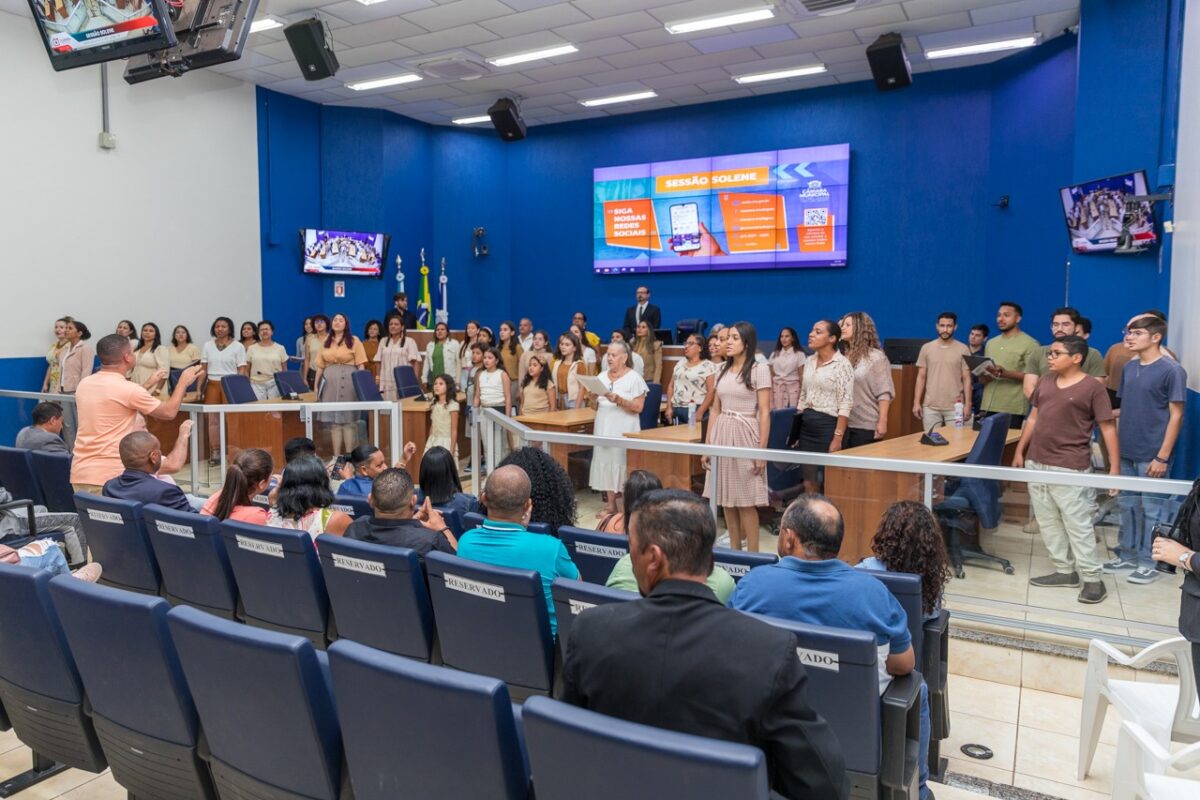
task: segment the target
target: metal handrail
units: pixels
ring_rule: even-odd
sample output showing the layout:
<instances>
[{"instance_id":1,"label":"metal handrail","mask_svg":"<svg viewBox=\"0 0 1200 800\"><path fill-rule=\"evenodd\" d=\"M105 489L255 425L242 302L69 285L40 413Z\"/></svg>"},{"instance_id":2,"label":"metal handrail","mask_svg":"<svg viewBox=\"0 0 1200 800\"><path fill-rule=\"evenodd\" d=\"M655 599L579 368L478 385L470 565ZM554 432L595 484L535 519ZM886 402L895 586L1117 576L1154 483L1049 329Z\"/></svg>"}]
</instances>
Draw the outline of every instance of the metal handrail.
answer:
<instances>
[{"instance_id":1,"label":"metal handrail","mask_svg":"<svg viewBox=\"0 0 1200 800\"><path fill-rule=\"evenodd\" d=\"M379 413L388 414L393 420L389 433L389 445L394 458L399 458L403 439L403 414L399 402L378 401L329 402L300 400L301 401L262 402L238 404L181 403L178 413L187 413L195 428L200 414L214 414L218 416L218 428L220 471L223 476L226 470L226 431L225 416L229 414L249 413L298 412L305 423L306 436L311 439L313 434L313 413L325 413L341 411L371 412L373 424L373 442L379 439ZM75 403L75 395L0 389L0 398L65 401ZM197 436L192 436L190 442L190 478L193 491L198 484L197 468L199 457L199 442Z\"/></svg>"},{"instance_id":2,"label":"metal handrail","mask_svg":"<svg viewBox=\"0 0 1200 800\"><path fill-rule=\"evenodd\" d=\"M856 469L864 469L925 475L927 479L927 495L931 487L929 479L935 476L974 478L1002 481L1110 489L1157 494L1187 495L1193 485L1188 481L1112 475L1100 473L1079 473L1033 470L1022 468L968 464L957 462L935 462L881 458L838 453L825 453L684 443L535 430L492 409L477 409L483 412L480 417L530 441L546 444L563 444L585 446L598 446L666 453L758 460L780 463Z\"/></svg>"}]
</instances>

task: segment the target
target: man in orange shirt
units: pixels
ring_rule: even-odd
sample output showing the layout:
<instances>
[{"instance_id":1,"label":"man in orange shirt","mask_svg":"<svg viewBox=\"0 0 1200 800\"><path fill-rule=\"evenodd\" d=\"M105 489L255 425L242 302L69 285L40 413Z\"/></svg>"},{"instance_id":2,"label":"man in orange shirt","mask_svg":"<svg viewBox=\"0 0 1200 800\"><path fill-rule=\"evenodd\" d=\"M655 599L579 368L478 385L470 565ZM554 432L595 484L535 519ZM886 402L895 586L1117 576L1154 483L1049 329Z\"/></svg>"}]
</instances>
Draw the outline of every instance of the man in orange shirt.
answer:
<instances>
[{"instance_id":1,"label":"man in orange shirt","mask_svg":"<svg viewBox=\"0 0 1200 800\"><path fill-rule=\"evenodd\" d=\"M136 365L130 339L111 333L97 343L96 352L101 364L100 370L80 381L75 395L79 424L70 477L74 490L100 495L105 482L123 472L124 468L119 455L119 443L128 433L144 428L143 414L162 420L171 420L177 415L186 389L205 374L202 366L195 366L185 369L177 382L175 390L167 401L161 402L140 385L127 380L124 376ZM155 380L161 380L167 376L155 374Z\"/></svg>"}]
</instances>

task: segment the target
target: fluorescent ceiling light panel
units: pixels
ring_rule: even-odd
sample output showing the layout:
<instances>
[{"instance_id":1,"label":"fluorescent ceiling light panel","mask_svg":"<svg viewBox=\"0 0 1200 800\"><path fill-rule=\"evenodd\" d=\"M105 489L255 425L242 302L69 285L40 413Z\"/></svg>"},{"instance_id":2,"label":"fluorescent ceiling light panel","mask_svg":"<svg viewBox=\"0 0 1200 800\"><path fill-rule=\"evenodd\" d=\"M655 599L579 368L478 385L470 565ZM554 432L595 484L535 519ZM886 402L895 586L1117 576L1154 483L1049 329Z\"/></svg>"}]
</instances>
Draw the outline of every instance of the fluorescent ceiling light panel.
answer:
<instances>
[{"instance_id":1,"label":"fluorescent ceiling light panel","mask_svg":"<svg viewBox=\"0 0 1200 800\"><path fill-rule=\"evenodd\" d=\"M733 80L740 84L747 84L820 74L826 72L826 67L822 64L806 66L738 76L734 76Z\"/></svg>"},{"instance_id":2,"label":"fluorescent ceiling light panel","mask_svg":"<svg viewBox=\"0 0 1200 800\"><path fill-rule=\"evenodd\" d=\"M578 48L571 44L563 45L509 56L487 59L488 63L498 67L503 67L526 62L551 58L578 52Z\"/></svg>"},{"instance_id":3,"label":"fluorescent ceiling light panel","mask_svg":"<svg viewBox=\"0 0 1200 800\"><path fill-rule=\"evenodd\" d=\"M273 16L263 16L265 17L256 18L252 23L250 27L250 33L256 33L264 31L272 30L284 27L285 21Z\"/></svg>"},{"instance_id":4,"label":"fluorescent ceiling light panel","mask_svg":"<svg viewBox=\"0 0 1200 800\"><path fill-rule=\"evenodd\" d=\"M355 0L359 3L365 6L369 6L384 2L387 0Z\"/></svg>"},{"instance_id":5,"label":"fluorescent ceiling light panel","mask_svg":"<svg viewBox=\"0 0 1200 800\"><path fill-rule=\"evenodd\" d=\"M681 34L731 26L770 19L775 16L774 8L766 7L760 7L707 18L669 23L664 26L670 34Z\"/></svg>"},{"instance_id":6,"label":"fluorescent ceiling light panel","mask_svg":"<svg viewBox=\"0 0 1200 800\"><path fill-rule=\"evenodd\" d=\"M452 120L452 123L456 125L467 125L487 122L491 121L490 115L485 115L457 118Z\"/></svg>"},{"instance_id":7,"label":"fluorescent ceiling light panel","mask_svg":"<svg viewBox=\"0 0 1200 800\"><path fill-rule=\"evenodd\" d=\"M1037 45L1039 41L1038 35L973 44L925 50L925 57L929 60L959 57L1025 48Z\"/></svg>"},{"instance_id":8,"label":"fluorescent ceiling light panel","mask_svg":"<svg viewBox=\"0 0 1200 800\"><path fill-rule=\"evenodd\" d=\"M413 73L404 74L381 78L354 82L345 84L347 88L357 91L364 91L423 80L421 76Z\"/></svg>"},{"instance_id":9,"label":"fluorescent ceiling light panel","mask_svg":"<svg viewBox=\"0 0 1200 800\"><path fill-rule=\"evenodd\" d=\"M585 100L579 100L580 104L586 107L595 107L620 103L629 102L657 97L657 92L650 90L645 91Z\"/></svg>"}]
</instances>

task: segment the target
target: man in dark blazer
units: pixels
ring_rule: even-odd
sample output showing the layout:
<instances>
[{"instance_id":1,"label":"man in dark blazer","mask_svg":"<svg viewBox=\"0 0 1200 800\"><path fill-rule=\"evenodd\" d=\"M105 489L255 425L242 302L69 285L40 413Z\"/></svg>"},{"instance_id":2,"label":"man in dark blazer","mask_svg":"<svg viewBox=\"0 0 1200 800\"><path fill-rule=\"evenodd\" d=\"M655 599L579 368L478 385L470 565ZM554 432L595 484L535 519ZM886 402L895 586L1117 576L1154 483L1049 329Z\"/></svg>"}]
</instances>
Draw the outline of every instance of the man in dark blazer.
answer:
<instances>
[{"instance_id":1,"label":"man in dark blazer","mask_svg":"<svg viewBox=\"0 0 1200 800\"><path fill-rule=\"evenodd\" d=\"M649 302L650 296L650 290L645 286L639 286L636 291L636 303L625 311L623 327L628 333L627 338L632 338L636 333L637 326L640 321L646 321L652 332L661 327L661 312L659 307Z\"/></svg>"},{"instance_id":2,"label":"man in dark blazer","mask_svg":"<svg viewBox=\"0 0 1200 800\"><path fill-rule=\"evenodd\" d=\"M715 522L707 504L699 497L681 490L657 490L645 496L633 510L628 529L633 570L644 599L595 607L578 616L572 627L564 667L561 700L614 717L676 731L753 745L765 752L770 786L775 792L794 800L843 800L849 790L841 748L830 727L806 702L806 672L797 657L795 636L723 606L704 583L712 568Z\"/></svg>"},{"instance_id":3,"label":"man in dark blazer","mask_svg":"<svg viewBox=\"0 0 1200 800\"><path fill-rule=\"evenodd\" d=\"M409 331L417 330L417 318L414 312L409 309L408 300L408 295L404 292L396 292L394 295L394 306L385 313L385 320L388 316L395 315L399 315L404 323L405 329ZM383 334L386 339L387 334L385 322Z\"/></svg>"}]
</instances>

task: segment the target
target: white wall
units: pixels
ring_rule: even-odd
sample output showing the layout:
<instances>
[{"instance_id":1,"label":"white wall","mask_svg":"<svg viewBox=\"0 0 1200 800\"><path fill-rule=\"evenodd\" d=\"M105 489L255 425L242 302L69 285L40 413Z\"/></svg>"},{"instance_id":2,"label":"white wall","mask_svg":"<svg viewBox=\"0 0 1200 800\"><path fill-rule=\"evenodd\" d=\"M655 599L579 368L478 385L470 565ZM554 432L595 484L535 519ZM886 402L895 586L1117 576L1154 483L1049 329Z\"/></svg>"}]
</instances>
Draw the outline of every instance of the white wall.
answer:
<instances>
[{"instance_id":1,"label":"white wall","mask_svg":"<svg viewBox=\"0 0 1200 800\"><path fill-rule=\"evenodd\" d=\"M1200 0L1189 0L1186 4L1176 172L1173 245L1171 273L1170 332L1172 346L1178 350L1189 377L1190 388L1200 392L1200 253Z\"/></svg>"},{"instance_id":2,"label":"white wall","mask_svg":"<svg viewBox=\"0 0 1200 800\"><path fill-rule=\"evenodd\" d=\"M206 71L129 86L122 78L124 62L109 64L110 126L119 144L110 152L96 146L101 123L99 66L54 73L28 9L20 16L0 11L0 97L3 101L3 122L0 126L0 301L6 334L0 338L0 358L42 355L52 340L52 320L67 313L87 322L96 337L111 332L120 318L156 322L168 337L172 326L183 322L202 343L214 316L229 315L236 323L261 316L259 224L255 87Z\"/></svg>"}]
</instances>

